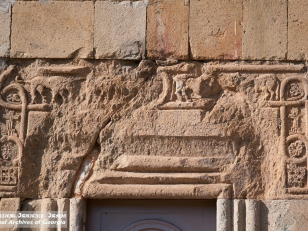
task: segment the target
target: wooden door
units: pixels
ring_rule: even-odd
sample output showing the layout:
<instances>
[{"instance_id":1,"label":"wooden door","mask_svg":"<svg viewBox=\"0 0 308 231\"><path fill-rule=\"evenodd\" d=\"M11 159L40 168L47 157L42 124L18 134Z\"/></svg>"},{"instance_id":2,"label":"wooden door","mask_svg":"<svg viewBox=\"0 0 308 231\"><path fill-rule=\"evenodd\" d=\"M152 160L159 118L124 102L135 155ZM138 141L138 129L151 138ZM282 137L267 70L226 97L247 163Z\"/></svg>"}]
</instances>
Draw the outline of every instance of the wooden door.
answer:
<instances>
[{"instance_id":1,"label":"wooden door","mask_svg":"<svg viewBox=\"0 0 308 231\"><path fill-rule=\"evenodd\" d=\"M87 224L87 230L90 231L216 231L216 200L91 200L88 201Z\"/></svg>"}]
</instances>

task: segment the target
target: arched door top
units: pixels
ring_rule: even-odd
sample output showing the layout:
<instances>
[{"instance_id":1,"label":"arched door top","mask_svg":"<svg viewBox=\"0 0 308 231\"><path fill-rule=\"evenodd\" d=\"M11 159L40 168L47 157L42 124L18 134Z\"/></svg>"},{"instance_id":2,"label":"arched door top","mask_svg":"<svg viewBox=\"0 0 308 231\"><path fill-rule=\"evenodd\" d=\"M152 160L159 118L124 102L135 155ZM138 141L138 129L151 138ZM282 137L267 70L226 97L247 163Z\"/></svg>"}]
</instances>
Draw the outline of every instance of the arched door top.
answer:
<instances>
[{"instance_id":1,"label":"arched door top","mask_svg":"<svg viewBox=\"0 0 308 231\"><path fill-rule=\"evenodd\" d=\"M149 231L153 230L162 231L182 231L170 223L169 223L157 220L146 220L142 221L134 223L123 230L124 231Z\"/></svg>"}]
</instances>

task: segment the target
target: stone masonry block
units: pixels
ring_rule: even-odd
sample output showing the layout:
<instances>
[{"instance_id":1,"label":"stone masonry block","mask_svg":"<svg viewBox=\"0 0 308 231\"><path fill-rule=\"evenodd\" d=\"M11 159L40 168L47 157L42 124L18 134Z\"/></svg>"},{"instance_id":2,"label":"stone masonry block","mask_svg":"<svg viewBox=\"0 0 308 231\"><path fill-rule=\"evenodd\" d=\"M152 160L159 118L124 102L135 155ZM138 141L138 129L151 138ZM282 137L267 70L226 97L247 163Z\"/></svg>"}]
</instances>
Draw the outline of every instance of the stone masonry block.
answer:
<instances>
[{"instance_id":1,"label":"stone masonry block","mask_svg":"<svg viewBox=\"0 0 308 231\"><path fill-rule=\"evenodd\" d=\"M18 211L20 209L20 205L21 201L20 198L2 198L0 201L0 211L4 212L5 211Z\"/></svg>"},{"instance_id":2,"label":"stone masonry block","mask_svg":"<svg viewBox=\"0 0 308 231\"><path fill-rule=\"evenodd\" d=\"M307 200L299 199L295 199L291 200L289 199L287 200L262 200L260 204L260 209L261 223L260 221L261 229L259 230L287 230L306 231L308 224L307 214L308 202Z\"/></svg>"},{"instance_id":3,"label":"stone masonry block","mask_svg":"<svg viewBox=\"0 0 308 231\"><path fill-rule=\"evenodd\" d=\"M55 2L51 1L43 4L39 2L17 2L13 8L11 48L11 58L72 58L76 57L83 58L92 58L93 52L93 39L94 17L94 3L89 1L83 2Z\"/></svg>"},{"instance_id":4,"label":"stone masonry block","mask_svg":"<svg viewBox=\"0 0 308 231\"><path fill-rule=\"evenodd\" d=\"M149 3L147 11L147 57L150 59L165 59L169 58L178 59L188 59L188 32L189 10L189 5L187 1L169 0L149 0Z\"/></svg>"},{"instance_id":5,"label":"stone masonry block","mask_svg":"<svg viewBox=\"0 0 308 231\"><path fill-rule=\"evenodd\" d=\"M308 60L308 42L307 38L308 34L308 11L307 13L308 2L300 0L289 0L288 19L289 17L288 26L288 60Z\"/></svg>"},{"instance_id":6,"label":"stone masonry block","mask_svg":"<svg viewBox=\"0 0 308 231\"><path fill-rule=\"evenodd\" d=\"M201 1L197 0L190 0L190 15L189 32L191 52L191 58L196 60L213 59L237 59L241 57L242 49L242 0L205 0Z\"/></svg>"},{"instance_id":7,"label":"stone masonry block","mask_svg":"<svg viewBox=\"0 0 308 231\"><path fill-rule=\"evenodd\" d=\"M139 60L145 57L145 44L146 22L146 7L143 1L136 2L128 1L117 2L101 1L95 2L95 19L94 46L96 50L96 58L107 59L124 59Z\"/></svg>"},{"instance_id":8,"label":"stone masonry block","mask_svg":"<svg viewBox=\"0 0 308 231\"><path fill-rule=\"evenodd\" d=\"M282 60L286 59L287 47L287 0L244 0L243 3L243 59L252 60Z\"/></svg>"},{"instance_id":9,"label":"stone masonry block","mask_svg":"<svg viewBox=\"0 0 308 231\"><path fill-rule=\"evenodd\" d=\"M6 5L2 7L0 4L0 57L9 57L10 47L10 39L11 21L11 7Z\"/></svg>"}]
</instances>

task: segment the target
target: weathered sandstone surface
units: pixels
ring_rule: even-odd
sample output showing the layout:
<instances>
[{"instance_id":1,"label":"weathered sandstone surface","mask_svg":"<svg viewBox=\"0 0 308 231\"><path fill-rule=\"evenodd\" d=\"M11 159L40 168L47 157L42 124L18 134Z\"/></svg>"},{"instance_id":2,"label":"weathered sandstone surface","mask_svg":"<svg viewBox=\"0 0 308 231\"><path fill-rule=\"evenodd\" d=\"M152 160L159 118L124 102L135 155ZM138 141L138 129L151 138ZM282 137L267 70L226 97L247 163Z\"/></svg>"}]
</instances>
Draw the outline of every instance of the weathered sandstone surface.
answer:
<instances>
[{"instance_id":1,"label":"weathered sandstone surface","mask_svg":"<svg viewBox=\"0 0 308 231\"><path fill-rule=\"evenodd\" d=\"M69 230L80 231L84 228L88 200L115 199L216 199L217 231L296 230L306 231L308 188L308 129L307 12L308 3L296 0L159 0L114 1L51 0L0 0L0 211L68 211ZM47 230L43 226L32 230Z\"/></svg>"},{"instance_id":2,"label":"weathered sandstone surface","mask_svg":"<svg viewBox=\"0 0 308 231\"><path fill-rule=\"evenodd\" d=\"M159 1L153 0L148 0L147 17L147 57L150 59L165 59L169 58L176 59L187 59L189 54L188 51L188 41L189 9L189 5L184 3L186 1L168 0Z\"/></svg>"},{"instance_id":3,"label":"weathered sandstone surface","mask_svg":"<svg viewBox=\"0 0 308 231\"><path fill-rule=\"evenodd\" d=\"M2 72L0 82L2 95L1 104L1 171L6 175L0 181L1 196L20 196L31 198L44 197L59 198L74 195L89 198L125 198L129 196L151 198L187 195L192 198L262 198L267 199L306 198L307 189L306 128L306 67L302 64L280 64L179 62L166 66L158 66L154 61L146 60L140 62L126 61L87 61L75 59L66 62L39 60L16 60L8 62L9 66ZM160 192L159 187L165 187L165 193ZM135 188L135 194L130 192Z\"/></svg>"},{"instance_id":4,"label":"weathered sandstone surface","mask_svg":"<svg viewBox=\"0 0 308 231\"><path fill-rule=\"evenodd\" d=\"M95 58L108 59L122 59L139 60L145 57L145 53L146 9L145 5L142 1L131 2L127 1L119 2L99 1L95 3L95 12L94 46L96 53Z\"/></svg>"},{"instance_id":5,"label":"weathered sandstone surface","mask_svg":"<svg viewBox=\"0 0 308 231\"><path fill-rule=\"evenodd\" d=\"M306 38L307 36L307 27L308 15L306 10L308 6L306 1L293 0L289 1L288 16L289 20L288 27L289 36L288 43L288 59L297 60L306 60L308 56L308 52L307 47L308 46Z\"/></svg>"},{"instance_id":6,"label":"weathered sandstone surface","mask_svg":"<svg viewBox=\"0 0 308 231\"><path fill-rule=\"evenodd\" d=\"M11 54L11 58L72 58L76 57L83 58L89 58L93 57L93 36L94 14L94 3L89 1L81 2L47 2L43 4L38 2L27 1L16 3L13 8L12 22Z\"/></svg>"},{"instance_id":7,"label":"weathered sandstone surface","mask_svg":"<svg viewBox=\"0 0 308 231\"><path fill-rule=\"evenodd\" d=\"M191 50L191 57L196 60L213 59L240 59L242 52L242 0L225 0L205 1L191 0L190 11L189 34Z\"/></svg>"},{"instance_id":8,"label":"weathered sandstone surface","mask_svg":"<svg viewBox=\"0 0 308 231\"><path fill-rule=\"evenodd\" d=\"M286 59L288 40L288 22L287 18L288 8L288 0L263 0L259 1L249 0L243 0L243 59L262 60L282 60Z\"/></svg>"},{"instance_id":9,"label":"weathered sandstone surface","mask_svg":"<svg viewBox=\"0 0 308 231\"><path fill-rule=\"evenodd\" d=\"M11 7L5 8L7 7L1 7L0 10L0 57L9 57L10 53L9 54L10 46L10 36L11 18Z\"/></svg>"}]
</instances>

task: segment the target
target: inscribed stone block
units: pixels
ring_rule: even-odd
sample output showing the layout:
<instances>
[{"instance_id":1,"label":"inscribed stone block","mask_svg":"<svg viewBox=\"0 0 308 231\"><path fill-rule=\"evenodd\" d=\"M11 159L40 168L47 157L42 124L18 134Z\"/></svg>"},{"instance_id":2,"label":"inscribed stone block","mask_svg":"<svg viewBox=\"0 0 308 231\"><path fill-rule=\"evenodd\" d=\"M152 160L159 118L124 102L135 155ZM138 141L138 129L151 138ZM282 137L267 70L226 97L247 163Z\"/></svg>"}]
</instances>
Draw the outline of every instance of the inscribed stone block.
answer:
<instances>
[{"instance_id":1,"label":"inscribed stone block","mask_svg":"<svg viewBox=\"0 0 308 231\"><path fill-rule=\"evenodd\" d=\"M107 59L124 59L139 60L145 57L145 44L146 22L146 7L142 1L136 2L126 1L118 2L100 1L95 3L95 19L94 46L96 50L96 58Z\"/></svg>"},{"instance_id":2,"label":"inscribed stone block","mask_svg":"<svg viewBox=\"0 0 308 231\"><path fill-rule=\"evenodd\" d=\"M196 0L190 0L190 15L189 32L191 52L191 58L196 60L211 59L237 59L241 57L242 49L242 0L206 0L202 1Z\"/></svg>"},{"instance_id":3,"label":"inscribed stone block","mask_svg":"<svg viewBox=\"0 0 308 231\"><path fill-rule=\"evenodd\" d=\"M287 47L287 0L261 0L257 1L253 0L244 0L243 3L243 59L254 60L282 60L286 59Z\"/></svg>"},{"instance_id":4,"label":"inscribed stone block","mask_svg":"<svg viewBox=\"0 0 308 231\"><path fill-rule=\"evenodd\" d=\"M308 60L308 39L307 41L308 34L308 11L307 13L308 2L300 0L289 0L288 19L289 17L288 26L288 60Z\"/></svg>"},{"instance_id":5,"label":"inscribed stone block","mask_svg":"<svg viewBox=\"0 0 308 231\"><path fill-rule=\"evenodd\" d=\"M188 59L188 32L189 10L189 4L185 3L187 1L169 0L149 0L149 3L147 11L147 55L149 59L165 59L169 58L178 59Z\"/></svg>"},{"instance_id":6,"label":"inscribed stone block","mask_svg":"<svg viewBox=\"0 0 308 231\"><path fill-rule=\"evenodd\" d=\"M12 30L12 41L11 58L72 58L76 57L83 58L91 58L93 54L93 40L94 18L94 3L89 1L85 2L55 2L51 1L43 4L38 2L17 2L13 7Z\"/></svg>"},{"instance_id":7,"label":"inscribed stone block","mask_svg":"<svg viewBox=\"0 0 308 231\"><path fill-rule=\"evenodd\" d=\"M0 57L9 57L10 49L10 39L11 21L11 6L9 5L0 5Z\"/></svg>"}]
</instances>

